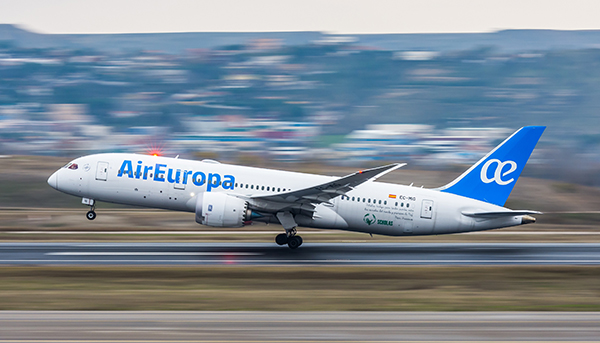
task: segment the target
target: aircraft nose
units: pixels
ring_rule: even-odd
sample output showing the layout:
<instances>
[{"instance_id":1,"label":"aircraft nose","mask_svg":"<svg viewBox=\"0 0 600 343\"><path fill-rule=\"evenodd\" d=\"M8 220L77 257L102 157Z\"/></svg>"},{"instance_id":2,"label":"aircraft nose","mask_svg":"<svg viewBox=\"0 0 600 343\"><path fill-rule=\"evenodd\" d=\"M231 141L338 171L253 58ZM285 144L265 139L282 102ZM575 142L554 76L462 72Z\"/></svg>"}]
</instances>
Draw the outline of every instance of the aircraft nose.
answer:
<instances>
[{"instance_id":1,"label":"aircraft nose","mask_svg":"<svg viewBox=\"0 0 600 343\"><path fill-rule=\"evenodd\" d=\"M57 189L58 185L58 171L56 171L49 177L47 181L50 186L55 189Z\"/></svg>"}]
</instances>

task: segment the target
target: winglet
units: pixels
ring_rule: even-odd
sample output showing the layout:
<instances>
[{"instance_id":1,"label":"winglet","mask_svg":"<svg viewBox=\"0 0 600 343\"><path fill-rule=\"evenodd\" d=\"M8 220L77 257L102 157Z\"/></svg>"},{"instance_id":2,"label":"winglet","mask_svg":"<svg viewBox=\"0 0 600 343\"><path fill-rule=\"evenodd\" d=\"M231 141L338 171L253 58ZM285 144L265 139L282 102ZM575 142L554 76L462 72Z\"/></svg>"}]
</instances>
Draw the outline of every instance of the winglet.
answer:
<instances>
[{"instance_id":1,"label":"winglet","mask_svg":"<svg viewBox=\"0 0 600 343\"><path fill-rule=\"evenodd\" d=\"M396 163L394 164L393 164L372 169L384 169L381 173L377 174L369 180L373 181L385 175L402 167L406 165L408 163ZM359 172L363 174L363 171ZM389 168L387 169L384 168Z\"/></svg>"}]
</instances>

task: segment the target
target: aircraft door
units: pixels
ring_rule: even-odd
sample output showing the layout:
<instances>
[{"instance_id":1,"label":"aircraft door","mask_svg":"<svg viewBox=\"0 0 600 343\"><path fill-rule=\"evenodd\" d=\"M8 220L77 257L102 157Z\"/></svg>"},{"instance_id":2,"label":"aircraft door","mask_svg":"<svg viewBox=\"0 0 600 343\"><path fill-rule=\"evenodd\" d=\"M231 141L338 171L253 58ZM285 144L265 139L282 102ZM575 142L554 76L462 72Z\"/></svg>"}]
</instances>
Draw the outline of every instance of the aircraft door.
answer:
<instances>
[{"instance_id":1,"label":"aircraft door","mask_svg":"<svg viewBox=\"0 0 600 343\"><path fill-rule=\"evenodd\" d=\"M176 173L176 181L173 185L174 189L179 190L185 190L186 186L187 185L182 182L184 182L183 178L182 171L178 169Z\"/></svg>"},{"instance_id":2,"label":"aircraft door","mask_svg":"<svg viewBox=\"0 0 600 343\"><path fill-rule=\"evenodd\" d=\"M433 208L434 202L431 200L424 200L422 201L421 214L421 218L430 219L432 219L433 212Z\"/></svg>"},{"instance_id":3,"label":"aircraft door","mask_svg":"<svg viewBox=\"0 0 600 343\"><path fill-rule=\"evenodd\" d=\"M107 176L109 163L100 161L97 165L96 178L96 180L100 180L105 181L107 180Z\"/></svg>"}]
</instances>

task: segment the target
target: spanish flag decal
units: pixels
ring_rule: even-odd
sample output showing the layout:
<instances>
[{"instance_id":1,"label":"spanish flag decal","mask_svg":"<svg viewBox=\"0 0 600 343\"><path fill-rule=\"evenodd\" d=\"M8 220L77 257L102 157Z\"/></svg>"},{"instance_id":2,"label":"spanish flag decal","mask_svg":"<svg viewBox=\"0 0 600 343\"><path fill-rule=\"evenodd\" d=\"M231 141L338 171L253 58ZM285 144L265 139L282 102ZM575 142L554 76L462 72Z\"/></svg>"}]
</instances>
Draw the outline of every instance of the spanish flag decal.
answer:
<instances>
[{"instance_id":1,"label":"spanish flag decal","mask_svg":"<svg viewBox=\"0 0 600 343\"><path fill-rule=\"evenodd\" d=\"M394 194L389 194L389 198L395 199L398 197Z\"/></svg>"}]
</instances>

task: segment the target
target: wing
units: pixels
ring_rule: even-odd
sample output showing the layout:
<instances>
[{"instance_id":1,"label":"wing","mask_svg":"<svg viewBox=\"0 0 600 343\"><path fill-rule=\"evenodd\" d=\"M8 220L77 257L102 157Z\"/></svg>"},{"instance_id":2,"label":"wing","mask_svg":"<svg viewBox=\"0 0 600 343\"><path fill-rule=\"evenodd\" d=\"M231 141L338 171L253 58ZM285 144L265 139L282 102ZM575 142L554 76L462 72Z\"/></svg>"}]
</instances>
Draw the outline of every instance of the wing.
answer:
<instances>
[{"instance_id":1,"label":"wing","mask_svg":"<svg viewBox=\"0 0 600 343\"><path fill-rule=\"evenodd\" d=\"M302 189L270 195L257 196L248 198L251 207L261 210L274 211L280 211L286 209L300 209L312 212L314 209L314 205L321 203L331 204L329 201L333 198L342 195L363 183L374 180L390 172L400 168L406 164L401 164L397 163L360 171L325 183Z\"/></svg>"}]
</instances>

